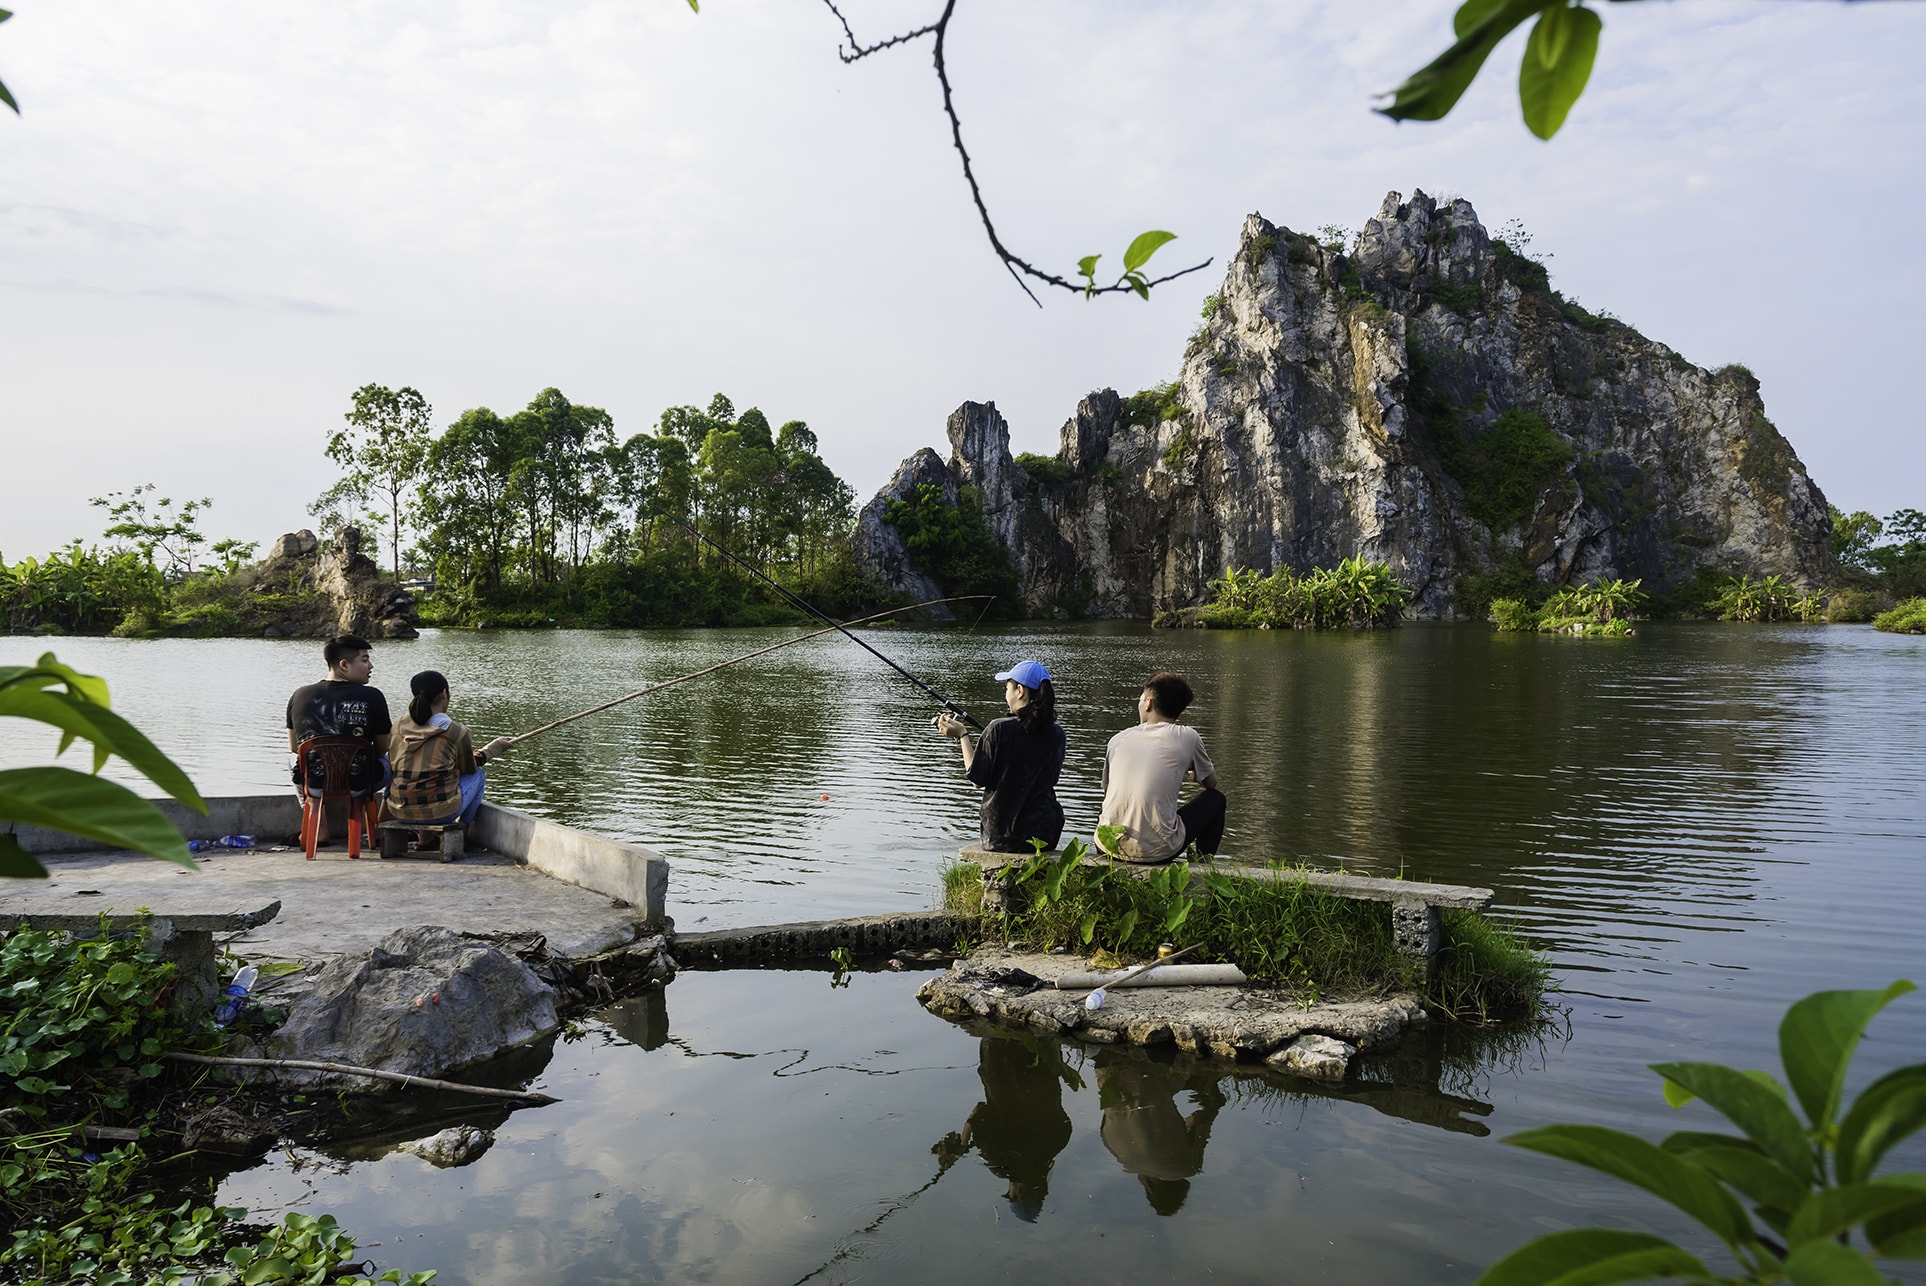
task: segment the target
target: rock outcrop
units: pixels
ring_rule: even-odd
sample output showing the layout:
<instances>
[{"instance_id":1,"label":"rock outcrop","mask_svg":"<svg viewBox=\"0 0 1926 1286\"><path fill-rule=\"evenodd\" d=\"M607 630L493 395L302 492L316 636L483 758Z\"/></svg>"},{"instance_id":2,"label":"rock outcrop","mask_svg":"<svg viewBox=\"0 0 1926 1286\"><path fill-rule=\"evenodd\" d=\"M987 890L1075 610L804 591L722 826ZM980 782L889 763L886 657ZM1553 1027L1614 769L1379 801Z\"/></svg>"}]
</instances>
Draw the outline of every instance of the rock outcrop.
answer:
<instances>
[{"instance_id":1,"label":"rock outcrop","mask_svg":"<svg viewBox=\"0 0 1926 1286\"><path fill-rule=\"evenodd\" d=\"M331 960L290 1008L285 1022L266 1040L264 1052L270 1058L317 1060L436 1078L551 1034L559 1028L555 991L523 962L494 944L471 940L443 927L399 929L366 953ZM325 1081L328 1074L299 1069L268 1069L260 1077L288 1085Z\"/></svg>"},{"instance_id":2,"label":"rock outcrop","mask_svg":"<svg viewBox=\"0 0 1926 1286\"><path fill-rule=\"evenodd\" d=\"M1552 291L1542 266L1488 235L1468 201L1438 202L1418 191L1407 202L1393 192L1348 253L1250 215L1213 310L1189 341L1178 382L1125 399L1108 390L1088 395L1063 426L1057 458L1034 474L1011 459L1008 428L993 403L966 403L949 417L950 460L920 450L859 516L857 558L887 584L927 598L938 588L885 519L888 502L928 483L976 505L1011 555L1030 612L1137 618L1197 603L1226 566L1309 569L1354 556L1387 563L1413 592L1413 614L1448 617L1466 578L1511 570L1554 584L1626 576L1663 595L1707 572L1778 576L1814 588L1834 575L1826 500L1765 414L1756 379L1741 366L1709 372L1609 316L1594 315Z\"/></svg>"},{"instance_id":3,"label":"rock outcrop","mask_svg":"<svg viewBox=\"0 0 1926 1286\"><path fill-rule=\"evenodd\" d=\"M313 532L304 530L279 536L262 562L237 574L237 610L251 628L269 637L329 637L341 633L389 639L417 637L415 599L393 581L382 577L375 563L361 551L362 533L358 527L346 526L325 546Z\"/></svg>"}]
</instances>

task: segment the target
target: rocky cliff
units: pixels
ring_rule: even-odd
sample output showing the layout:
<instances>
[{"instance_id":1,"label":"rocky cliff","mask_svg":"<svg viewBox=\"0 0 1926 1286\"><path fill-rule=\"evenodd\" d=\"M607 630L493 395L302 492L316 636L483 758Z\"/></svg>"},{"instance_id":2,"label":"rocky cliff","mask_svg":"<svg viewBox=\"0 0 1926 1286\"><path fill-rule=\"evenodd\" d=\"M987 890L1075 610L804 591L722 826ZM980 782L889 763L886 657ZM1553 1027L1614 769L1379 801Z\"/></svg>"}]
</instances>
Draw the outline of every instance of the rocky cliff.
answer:
<instances>
[{"instance_id":1,"label":"rocky cliff","mask_svg":"<svg viewBox=\"0 0 1926 1286\"><path fill-rule=\"evenodd\" d=\"M859 561L890 585L935 598L933 569L917 566L886 516L889 501L933 484L953 503L975 504L1012 557L1031 612L1135 618L1201 602L1207 582L1229 566L1308 569L1355 556L1388 563L1410 589L1416 615L1448 616L1471 588L1529 576L1550 584L1632 576L1664 595L1707 571L1779 576L1810 588L1833 576L1826 500L1765 413L1756 379L1741 366L1709 372L1609 316L1594 315L1552 290L1542 265L1489 236L1466 200L1441 204L1419 191L1407 202L1394 192L1349 249L1332 248L1252 214L1207 318L1186 347L1179 381L1126 399L1108 390L1086 396L1063 427L1057 458L1021 466L1010 456L1008 428L992 403L966 403L948 418L949 460L920 450L861 513L855 540Z\"/></svg>"},{"instance_id":2,"label":"rocky cliff","mask_svg":"<svg viewBox=\"0 0 1926 1286\"><path fill-rule=\"evenodd\" d=\"M358 527L346 526L325 546L311 531L304 530L279 536L262 562L235 574L236 609L246 633L259 633L266 637L324 638L345 633L371 638L405 639L417 637L415 599L394 582L381 576L374 562L360 551L362 535Z\"/></svg>"}]
</instances>

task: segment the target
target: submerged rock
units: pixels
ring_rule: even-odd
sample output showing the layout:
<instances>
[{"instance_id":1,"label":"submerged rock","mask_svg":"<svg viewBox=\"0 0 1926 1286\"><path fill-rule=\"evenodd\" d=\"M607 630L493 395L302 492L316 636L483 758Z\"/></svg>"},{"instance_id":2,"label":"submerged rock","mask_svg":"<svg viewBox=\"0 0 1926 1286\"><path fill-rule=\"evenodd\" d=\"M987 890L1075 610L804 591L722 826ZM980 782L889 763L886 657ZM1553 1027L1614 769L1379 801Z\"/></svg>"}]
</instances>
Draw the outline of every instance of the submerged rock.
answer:
<instances>
[{"instance_id":1,"label":"submerged rock","mask_svg":"<svg viewBox=\"0 0 1926 1286\"><path fill-rule=\"evenodd\" d=\"M1305 1034L1267 1057L1267 1062L1281 1070L1313 1079L1329 1081L1342 1081L1347 1074L1351 1060L1358 1052L1355 1046L1347 1042L1319 1034Z\"/></svg>"},{"instance_id":2,"label":"submerged rock","mask_svg":"<svg viewBox=\"0 0 1926 1286\"><path fill-rule=\"evenodd\" d=\"M415 1140L403 1145L401 1149L416 1155L440 1168L448 1168L465 1164L481 1155L494 1141L494 1132L468 1125L456 1125L424 1139Z\"/></svg>"},{"instance_id":3,"label":"submerged rock","mask_svg":"<svg viewBox=\"0 0 1926 1286\"><path fill-rule=\"evenodd\" d=\"M555 991L520 960L492 944L473 941L443 927L398 929L366 953L335 959L310 980L262 1051L269 1058L327 1061L436 1078L548 1035L559 1028ZM288 1084L314 1083L328 1077L325 1073L293 1069L268 1069L260 1078Z\"/></svg>"},{"instance_id":4,"label":"submerged rock","mask_svg":"<svg viewBox=\"0 0 1926 1286\"><path fill-rule=\"evenodd\" d=\"M854 544L860 563L889 586L929 598L936 584L886 521L888 502L928 483L954 502L966 486L1010 555L1031 614L1146 618L1196 605L1225 567L1312 569L1355 556L1386 563L1413 594L1413 614L1451 616L1459 578L1514 567L1550 584L1633 577L1663 595L1708 570L1822 585L1835 575L1826 500L1765 412L1755 377L1739 365L1708 371L1608 315L1591 313L1553 291L1542 266L1489 237L1469 202L1391 193L1349 253L1250 215L1213 310L1187 346L1178 383L1125 400L1109 389L1086 396L1062 427L1056 459L1034 477L1011 458L1008 427L993 403L967 402L948 418L949 461L920 450L861 514Z\"/></svg>"}]
</instances>

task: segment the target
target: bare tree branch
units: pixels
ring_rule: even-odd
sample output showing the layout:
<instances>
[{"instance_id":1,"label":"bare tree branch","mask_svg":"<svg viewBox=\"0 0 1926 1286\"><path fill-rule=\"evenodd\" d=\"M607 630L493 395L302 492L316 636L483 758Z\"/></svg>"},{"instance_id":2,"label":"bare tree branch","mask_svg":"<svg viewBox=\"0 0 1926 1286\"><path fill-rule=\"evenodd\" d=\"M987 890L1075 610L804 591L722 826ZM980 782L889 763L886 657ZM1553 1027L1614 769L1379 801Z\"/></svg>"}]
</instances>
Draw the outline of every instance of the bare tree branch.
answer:
<instances>
[{"instance_id":1,"label":"bare tree branch","mask_svg":"<svg viewBox=\"0 0 1926 1286\"><path fill-rule=\"evenodd\" d=\"M947 0L936 22L864 47L856 37L851 26L833 0L823 0L844 29L848 46L839 45L838 55L845 64L928 35L933 36L933 62L942 93L943 110L952 127L952 138L973 202L994 252L1026 295L1041 308L1041 301L1024 278L1088 296L1113 293L1137 293L1138 287L1120 280L1116 285L1097 287L1077 283L1039 268L1006 248L996 231L964 140L947 69L945 48L948 27L958 0ZM1208 267L1214 261L1207 259L1201 263L1143 283L1143 291Z\"/></svg>"}]
</instances>

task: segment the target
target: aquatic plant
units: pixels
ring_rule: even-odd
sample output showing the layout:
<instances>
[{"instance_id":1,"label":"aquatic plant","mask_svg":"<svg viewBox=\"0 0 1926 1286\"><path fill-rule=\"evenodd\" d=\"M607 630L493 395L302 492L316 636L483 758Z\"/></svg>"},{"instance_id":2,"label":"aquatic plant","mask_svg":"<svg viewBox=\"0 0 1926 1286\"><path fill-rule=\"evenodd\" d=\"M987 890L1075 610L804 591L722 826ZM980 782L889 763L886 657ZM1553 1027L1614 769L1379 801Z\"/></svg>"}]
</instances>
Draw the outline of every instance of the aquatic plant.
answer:
<instances>
[{"instance_id":1,"label":"aquatic plant","mask_svg":"<svg viewBox=\"0 0 1926 1286\"><path fill-rule=\"evenodd\" d=\"M1899 604L1889 611L1881 613L1873 618L1873 628L1887 632L1921 634L1926 632L1926 598L1913 598Z\"/></svg>"},{"instance_id":2,"label":"aquatic plant","mask_svg":"<svg viewBox=\"0 0 1926 1286\"><path fill-rule=\"evenodd\" d=\"M1368 562L1361 557L1344 559L1334 568L1318 568L1302 575L1285 566L1265 576L1250 568L1227 567L1224 576L1208 582L1206 604L1194 614L1198 622L1212 628L1370 629L1395 627L1411 596L1386 563Z\"/></svg>"},{"instance_id":3,"label":"aquatic plant","mask_svg":"<svg viewBox=\"0 0 1926 1286\"><path fill-rule=\"evenodd\" d=\"M196 1280L208 1285L337 1281L373 1286L365 1275L337 1276L354 1259L354 1243L329 1218L290 1214L264 1237L260 1228L242 1223L246 1210L213 1206L214 1176L188 1180L194 1194L185 1201L180 1175L169 1175L164 1195L145 1188L147 1154L140 1143L129 1143L97 1156L84 1151L73 1121L134 1124L150 1136L158 1126L163 1051L217 1048L221 1040L206 1021L184 1020L167 1002L176 968L146 951L144 929L92 939L22 928L0 936L0 995L8 996L8 1010L0 1025L0 1280L146 1283ZM390 1272L375 1280L419 1286L435 1274Z\"/></svg>"},{"instance_id":4,"label":"aquatic plant","mask_svg":"<svg viewBox=\"0 0 1926 1286\"><path fill-rule=\"evenodd\" d=\"M1823 608L1823 596L1803 593L1788 585L1778 575L1769 575L1757 581L1748 576L1727 577L1711 604L1723 620L1756 623L1766 623L1796 619L1809 620Z\"/></svg>"},{"instance_id":5,"label":"aquatic plant","mask_svg":"<svg viewBox=\"0 0 1926 1286\"><path fill-rule=\"evenodd\" d=\"M1608 579L1559 588L1536 609L1522 599L1495 599L1490 606L1490 616L1499 631L1520 632L1565 633L1590 637L1622 637L1632 632L1628 623L1644 611L1649 601L1638 580Z\"/></svg>"},{"instance_id":6,"label":"aquatic plant","mask_svg":"<svg viewBox=\"0 0 1926 1286\"><path fill-rule=\"evenodd\" d=\"M1740 1134L1679 1131L1658 1144L1603 1126L1560 1124L1514 1134L1505 1143L1578 1163L1643 1189L1686 1213L1714 1235L1740 1267L1739 1276L1717 1274L1691 1253L1660 1237L1621 1229L1576 1229L1537 1238L1493 1265L1479 1279L1480 1286L1528 1286L1557 1282L1613 1283L1681 1276L1704 1282L1883 1283L1877 1259L1926 1259L1926 1173L1874 1173L1891 1149L1926 1125L1926 1063L1899 1068L1872 1082L1848 1108L1842 1100L1850 1061L1869 1021L1891 1000L1916 988L1903 979L1880 991L1824 991L1793 1003L1778 1028L1784 1078L1705 1062L1653 1063L1668 1103L1678 1109L1698 1099L1739 1128Z\"/></svg>"}]
</instances>

